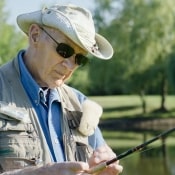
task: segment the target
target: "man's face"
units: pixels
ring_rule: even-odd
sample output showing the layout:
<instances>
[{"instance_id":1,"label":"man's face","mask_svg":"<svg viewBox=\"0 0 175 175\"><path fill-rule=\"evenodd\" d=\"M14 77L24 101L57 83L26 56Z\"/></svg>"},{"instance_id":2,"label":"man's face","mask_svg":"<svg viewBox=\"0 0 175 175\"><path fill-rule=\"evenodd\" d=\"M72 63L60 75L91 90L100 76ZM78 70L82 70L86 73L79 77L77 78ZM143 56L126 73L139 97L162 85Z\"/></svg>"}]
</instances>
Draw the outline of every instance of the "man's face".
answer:
<instances>
[{"instance_id":1,"label":"man's face","mask_svg":"<svg viewBox=\"0 0 175 175\"><path fill-rule=\"evenodd\" d=\"M85 55L86 53L83 49L76 45L59 31L49 28L44 28L44 30L43 31L40 27L38 30L40 32L38 41L36 44L34 42L32 47L30 43L29 52L29 56L30 54L31 47L32 49L31 53L32 57L28 59L32 59L27 66L32 75L37 82L41 87L45 87L54 88L62 85L72 74L78 67L79 65L75 63L75 55L78 53L82 53L80 54ZM56 42L60 43L64 43L68 45L74 49L75 53L71 56L67 58L62 57L56 50L57 46ZM32 34L31 36L28 37L32 37ZM28 61L25 62L28 63Z\"/></svg>"}]
</instances>

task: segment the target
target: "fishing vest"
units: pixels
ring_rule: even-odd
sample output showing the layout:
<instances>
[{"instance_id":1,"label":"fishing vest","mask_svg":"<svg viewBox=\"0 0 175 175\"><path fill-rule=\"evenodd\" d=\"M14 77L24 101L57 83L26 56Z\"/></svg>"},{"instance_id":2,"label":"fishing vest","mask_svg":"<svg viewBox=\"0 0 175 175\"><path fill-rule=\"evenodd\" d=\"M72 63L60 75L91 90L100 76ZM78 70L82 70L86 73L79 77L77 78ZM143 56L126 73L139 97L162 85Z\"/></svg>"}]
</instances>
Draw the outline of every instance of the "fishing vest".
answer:
<instances>
[{"instance_id":1,"label":"fishing vest","mask_svg":"<svg viewBox=\"0 0 175 175\"><path fill-rule=\"evenodd\" d=\"M44 165L51 162L50 152L46 140L36 113L21 83L18 65L18 59L16 58L0 68L0 141L0 173L16 169L20 169L29 166ZM61 98L62 113L61 124L63 136L63 141L65 157L66 161L82 161L86 162L91 155L93 151L88 142L88 136L93 134L98 124L103 109L96 103L90 100L86 100L81 104L72 89L68 86L64 84L62 87L56 88Z\"/></svg>"}]
</instances>

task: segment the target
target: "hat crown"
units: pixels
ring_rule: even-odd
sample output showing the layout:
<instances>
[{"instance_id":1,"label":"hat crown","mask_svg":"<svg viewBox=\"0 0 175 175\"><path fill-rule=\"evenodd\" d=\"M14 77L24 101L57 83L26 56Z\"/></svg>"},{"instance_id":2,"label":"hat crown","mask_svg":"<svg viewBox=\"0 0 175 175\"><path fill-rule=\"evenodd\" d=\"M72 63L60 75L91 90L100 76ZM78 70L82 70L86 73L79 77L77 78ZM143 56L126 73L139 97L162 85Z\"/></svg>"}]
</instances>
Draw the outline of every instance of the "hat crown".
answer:
<instances>
[{"instance_id":1,"label":"hat crown","mask_svg":"<svg viewBox=\"0 0 175 175\"><path fill-rule=\"evenodd\" d=\"M71 30L73 30L72 34L75 32L76 32L75 37L78 34L78 41L76 41L77 39L73 36L69 39L71 39L80 46L82 47L82 43L81 42L82 40L86 40L86 45L90 46L88 47L94 47L92 46L96 44L95 37L95 29L94 24L91 13L86 9L72 5L66 6L64 6L55 5L48 9L47 10L47 14L49 10L50 11L53 11L57 17L61 20L61 19L65 21L63 22L66 23L68 28ZM64 19L62 18L65 17Z\"/></svg>"},{"instance_id":2,"label":"hat crown","mask_svg":"<svg viewBox=\"0 0 175 175\"><path fill-rule=\"evenodd\" d=\"M78 26L79 25L83 27L84 27L84 29L88 31L89 30L85 27L87 27L92 31L95 33L94 25L91 13L86 9L79 7L78 7L74 5L64 6L54 5L56 6L52 6L50 9L56 10L56 12L62 12L64 16L65 15L68 19L69 18L71 22Z\"/></svg>"}]
</instances>

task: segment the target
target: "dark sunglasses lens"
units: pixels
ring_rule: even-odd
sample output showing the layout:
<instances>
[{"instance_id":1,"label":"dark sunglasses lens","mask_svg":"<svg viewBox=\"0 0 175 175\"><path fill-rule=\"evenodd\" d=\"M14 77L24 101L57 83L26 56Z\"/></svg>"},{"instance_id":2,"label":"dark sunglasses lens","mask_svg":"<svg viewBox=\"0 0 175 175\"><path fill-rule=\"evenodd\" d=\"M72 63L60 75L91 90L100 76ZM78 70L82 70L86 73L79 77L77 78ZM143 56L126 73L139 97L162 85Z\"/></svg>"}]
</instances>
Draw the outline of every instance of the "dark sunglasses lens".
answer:
<instances>
[{"instance_id":1,"label":"dark sunglasses lens","mask_svg":"<svg viewBox=\"0 0 175 175\"><path fill-rule=\"evenodd\" d=\"M75 57L75 63L80 66L83 66L87 64L88 62L88 58L81 54L77 54Z\"/></svg>"},{"instance_id":2,"label":"dark sunglasses lens","mask_svg":"<svg viewBox=\"0 0 175 175\"><path fill-rule=\"evenodd\" d=\"M68 45L63 43L61 43L57 46L56 50L58 54L65 58L67 58L71 57L74 53L74 49Z\"/></svg>"}]
</instances>

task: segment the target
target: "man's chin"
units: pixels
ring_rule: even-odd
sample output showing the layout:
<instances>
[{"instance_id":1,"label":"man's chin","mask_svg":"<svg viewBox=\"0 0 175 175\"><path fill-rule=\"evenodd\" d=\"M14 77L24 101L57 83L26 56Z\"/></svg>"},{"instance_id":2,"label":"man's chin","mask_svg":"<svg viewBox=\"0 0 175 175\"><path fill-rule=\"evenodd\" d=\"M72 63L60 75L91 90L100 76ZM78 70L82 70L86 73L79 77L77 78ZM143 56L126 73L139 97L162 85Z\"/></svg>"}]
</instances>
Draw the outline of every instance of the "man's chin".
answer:
<instances>
[{"instance_id":1,"label":"man's chin","mask_svg":"<svg viewBox=\"0 0 175 175\"><path fill-rule=\"evenodd\" d=\"M56 83L57 88L58 87L63 86L61 85L65 82L62 80L57 80Z\"/></svg>"}]
</instances>

